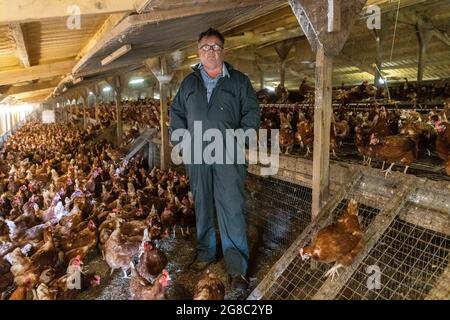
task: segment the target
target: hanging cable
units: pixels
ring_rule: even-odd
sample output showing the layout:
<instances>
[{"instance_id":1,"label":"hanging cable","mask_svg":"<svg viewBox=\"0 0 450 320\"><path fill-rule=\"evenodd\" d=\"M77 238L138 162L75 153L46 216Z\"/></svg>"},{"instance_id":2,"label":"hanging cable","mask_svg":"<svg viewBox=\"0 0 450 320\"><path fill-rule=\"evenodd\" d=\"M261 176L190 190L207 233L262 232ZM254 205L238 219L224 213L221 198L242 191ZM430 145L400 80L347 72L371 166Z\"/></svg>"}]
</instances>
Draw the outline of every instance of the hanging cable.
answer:
<instances>
[{"instance_id":1,"label":"hanging cable","mask_svg":"<svg viewBox=\"0 0 450 320\"><path fill-rule=\"evenodd\" d=\"M399 14L400 4L401 0L398 0L398 3L396 15L396 19L394 27L393 38L392 42L390 58L390 62L392 62L392 59L394 48L395 39L397 26L398 22L398 18Z\"/></svg>"}]
</instances>

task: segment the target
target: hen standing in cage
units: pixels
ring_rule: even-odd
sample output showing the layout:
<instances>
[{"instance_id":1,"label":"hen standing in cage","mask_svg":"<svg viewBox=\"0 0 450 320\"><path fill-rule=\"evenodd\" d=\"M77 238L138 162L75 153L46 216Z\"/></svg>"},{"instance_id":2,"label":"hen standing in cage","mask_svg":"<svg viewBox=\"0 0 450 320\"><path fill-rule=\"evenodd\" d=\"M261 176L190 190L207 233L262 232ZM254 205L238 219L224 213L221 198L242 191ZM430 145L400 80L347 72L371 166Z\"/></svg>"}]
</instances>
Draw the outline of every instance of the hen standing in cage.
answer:
<instances>
[{"instance_id":1,"label":"hen standing in cage","mask_svg":"<svg viewBox=\"0 0 450 320\"><path fill-rule=\"evenodd\" d=\"M327 277L331 276L332 279L338 275L338 270L342 267L346 267L350 266L357 255L363 248L364 244L363 239L363 233L358 218L358 204L353 198L349 203L347 209L337 221L337 222L320 230L310 246L301 248L299 252L302 259L307 260L311 258L322 262L329 263L335 262L335 266L330 269L324 276Z\"/></svg>"}]
</instances>

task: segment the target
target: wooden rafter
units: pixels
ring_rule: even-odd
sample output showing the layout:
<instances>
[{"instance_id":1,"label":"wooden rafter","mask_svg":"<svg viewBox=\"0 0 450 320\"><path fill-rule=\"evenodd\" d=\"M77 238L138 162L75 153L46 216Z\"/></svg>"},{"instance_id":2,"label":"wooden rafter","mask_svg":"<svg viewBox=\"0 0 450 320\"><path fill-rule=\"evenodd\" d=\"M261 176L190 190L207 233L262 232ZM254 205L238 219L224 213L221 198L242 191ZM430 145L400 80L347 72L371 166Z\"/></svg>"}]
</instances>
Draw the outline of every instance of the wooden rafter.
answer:
<instances>
[{"instance_id":1,"label":"wooden rafter","mask_svg":"<svg viewBox=\"0 0 450 320\"><path fill-rule=\"evenodd\" d=\"M74 65L74 61L64 61L42 65L33 66L29 68L21 69L17 69L5 71L0 72L0 85L5 85L17 83L25 81L29 81L43 78L47 78L51 77L58 76L69 73Z\"/></svg>"},{"instance_id":2,"label":"wooden rafter","mask_svg":"<svg viewBox=\"0 0 450 320\"><path fill-rule=\"evenodd\" d=\"M46 81L30 84L22 86L18 86L4 87L0 88L0 93L7 95L12 95L24 93L38 90L54 88L59 82L58 78L57 80Z\"/></svg>"},{"instance_id":3,"label":"wooden rafter","mask_svg":"<svg viewBox=\"0 0 450 320\"><path fill-rule=\"evenodd\" d=\"M95 46L80 59L71 72L74 74L80 73L87 62L91 58L100 51L108 44L115 40L127 35L131 30L162 21L166 21L176 19L215 12L219 12L239 8L243 8L269 2L266 0L231 0L227 1L211 0L201 6L195 5L184 5L168 9L158 9L156 6L152 11L137 15L131 15L127 17L112 30L101 39L99 39Z\"/></svg>"},{"instance_id":4,"label":"wooden rafter","mask_svg":"<svg viewBox=\"0 0 450 320\"><path fill-rule=\"evenodd\" d=\"M80 15L110 14L124 12L135 12L135 0L113 0L115 1L103 0L90 1L82 0L55 0L41 1L18 0L14 1L0 1L0 24L15 22L21 22L38 21L44 19L67 17L76 12L70 10L74 8L79 8Z\"/></svg>"},{"instance_id":5,"label":"wooden rafter","mask_svg":"<svg viewBox=\"0 0 450 320\"><path fill-rule=\"evenodd\" d=\"M30 62L26 43L24 37L22 28L20 23L10 23L9 26L9 31L14 42L15 43L16 51L18 57L21 62L22 66L27 68L30 67Z\"/></svg>"}]
</instances>

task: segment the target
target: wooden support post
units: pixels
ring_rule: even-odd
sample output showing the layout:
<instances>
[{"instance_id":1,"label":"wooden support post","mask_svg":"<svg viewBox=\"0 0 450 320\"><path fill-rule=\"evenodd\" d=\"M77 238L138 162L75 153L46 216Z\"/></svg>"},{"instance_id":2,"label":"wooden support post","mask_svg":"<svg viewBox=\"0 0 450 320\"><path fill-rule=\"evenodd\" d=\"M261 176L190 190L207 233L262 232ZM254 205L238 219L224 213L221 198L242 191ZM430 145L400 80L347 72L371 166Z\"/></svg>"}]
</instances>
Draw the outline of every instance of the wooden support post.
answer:
<instances>
[{"instance_id":1,"label":"wooden support post","mask_svg":"<svg viewBox=\"0 0 450 320\"><path fill-rule=\"evenodd\" d=\"M160 87L160 111L161 117L160 121L161 137L160 165L162 170L167 170L170 165L170 152L168 126L168 108L167 103L168 85L172 79L174 74L168 67L165 55L158 58L150 58L145 61L146 66L148 67L158 80Z\"/></svg>"},{"instance_id":2,"label":"wooden support post","mask_svg":"<svg viewBox=\"0 0 450 320\"><path fill-rule=\"evenodd\" d=\"M382 76L380 72L382 67L382 53L381 36L381 32L379 32L375 29L373 30L374 34L376 43L376 56L375 65L374 76L375 74L374 81L374 85L377 87L382 87L383 85L380 80L382 79Z\"/></svg>"},{"instance_id":3,"label":"wooden support post","mask_svg":"<svg viewBox=\"0 0 450 320\"><path fill-rule=\"evenodd\" d=\"M329 196L329 185L330 181L329 166L330 140L330 132L332 108L332 64L333 58L326 55L322 46L317 51L316 59L315 88L314 128L313 172L312 177L313 186L312 201L312 208L313 216L316 216L325 203Z\"/></svg>"},{"instance_id":4,"label":"wooden support post","mask_svg":"<svg viewBox=\"0 0 450 320\"><path fill-rule=\"evenodd\" d=\"M100 120L99 117L99 105L100 89L98 84L94 84L93 88L94 98L95 98L94 102L94 106L95 110L94 109L95 116L95 120L98 125Z\"/></svg>"},{"instance_id":5,"label":"wooden support post","mask_svg":"<svg viewBox=\"0 0 450 320\"><path fill-rule=\"evenodd\" d=\"M88 103L87 99L87 95L86 90L84 90L81 92L81 96L83 100L83 105L82 109L83 115L83 129L86 130L87 128L87 119L86 115L87 111L87 103Z\"/></svg>"},{"instance_id":6,"label":"wooden support post","mask_svg":"<svg viewBox=\"0 0 450 320\"><path fill-rule=\"evenodd\" d=\"M340 31L341 21L341 6L340 4L341 0L327 0L328 2L328 11L327 15L328 23L328 32L336 32Z\"/></svg>"},{"instance_id":7,"label":"wooden support post","mask_svg":"<svg viewBox=\"0 0 450 320\"><path fill-rule=\"evenodd\" d=\"M170 165L170 159L169 136L167 122L168 124L168 112L167 95L168 91L167 89L170 81L165 81L161 79L158 79L160 83L160 109L161 119L160 123L161 131L161 170L167 170ZM165 57L161 57L161 73L163 76L168 74L167 66Z\"/></svg>"},{"instance_id":8,"label":"wooden support post","mask_svg":"<svg viewBox=\"0 0 450 320\"><path fill-rule=\"evenodd\" d=\"M94 106L93 104L94 110L94 118L97 125L99 122L99 118L98 101L100 93L100 89L97 83L92 85L87 85L88 91L92 92L92 95L94 99Z\"/></svg>"},{"instance_id":9,"label":"wooden support post","mask_svg":"<svg viewBox=\"0 0 450 320\"><path fill-rule=\"evenodd\" d=\"M418 66L417 81L419 82L423 81L424 70L424 66L426 57L426 54L428 43L432 35L432 34L429 30L425 30L418 26L417 27L417 32L419 44L419 51Z\"/></svg>"},{"instance_id":10,"label":"wooden support post","mask_svg":"<svg viewBox=\"0 0 450 320\"><path fill-rule=\"evenodd\" d=\"M260 90L264 89L264 84L265 86L264 81L264 74L261 70L259 74L260 76Z\"/></svg>"},{"instance_id":11,"label":"wooden support post","mask_svg":"<svg viewBox=\"0 0 450 320\"><path fill-rule=\"evenodd\" d=\"M112 78L108 79L104 79L113 89L116 95L115 97L116 111L116 117L117 129L116 133L117 139L117 146L121 145L122 141L123 126L122 119L122 95L123 85L124 81L123 76L117 75Z\"/></svg>"},{"instance_id":12,"label":"wooden support post","mask_svg":"<svg viewBox=\"0 0 450 320\"><path fill-rule=\"evenodd\" d=\"M285 86L285 82L286 66L286 60L282 60L280 64L280 86L284 88Z\"/></svg>"},{"instance_id":13,"label":"wooden support post","mask_svg":"<svg viewBox=\"0 0 450 320\"><path fill-rule=\"evenodd\" d=\"M316 54L316 72L314 126L313 181L312 202L312 219L316 218L329 197L329 183L330 179L329 158L330 130L332 109L331 101L332 95L332 65L333 57L339 55L350 32L351 27L359 15L367 0L326 1L300 0L289 0L290 5L310 44L312 49Z\"/></svg>"},{"instance_id":14,"label":"wooden support post","mask_svg":"<svg viewBox=\"0 0 450 320\"><path fill-rule=\"evenodd\" d=\"M121 78L120 76L116 76L114 82L115 80L116 104L117 125L117 144L121 146L122 140L123 127L122 118L122 83Z\"/></svg>"},{"instance_id":15,"label":"wooden support post","mask_svg":"<svg viewBox=\"0 0 450 320\"><path fill-rule=\"evenodd\" d=\"M286 65L286 61L290 51L294 44L292 40L293 39L289 39L281 42L275 45L275 49L280 59L280 83L281 87L285 87L285 81Z\"/></svg>"}]
</instances>

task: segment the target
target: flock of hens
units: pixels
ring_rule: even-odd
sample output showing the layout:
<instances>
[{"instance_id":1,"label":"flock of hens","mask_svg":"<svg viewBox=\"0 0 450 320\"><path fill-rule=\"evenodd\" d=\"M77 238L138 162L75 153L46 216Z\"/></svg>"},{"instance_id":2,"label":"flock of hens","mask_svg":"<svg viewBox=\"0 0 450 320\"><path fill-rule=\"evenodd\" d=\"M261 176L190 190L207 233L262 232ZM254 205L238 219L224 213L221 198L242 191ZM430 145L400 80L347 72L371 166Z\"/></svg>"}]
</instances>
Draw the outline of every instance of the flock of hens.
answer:
<instances>
[{"instance_id":1,"label":"flock of hens","mask_svg":"<svg viewBox=\"0 0 450 320\"><path fill-rule=\"evenodd\" d=\"M82 108L70 109L69 122L54 124L28 123L18 130L0 149L0 289L1 299L21 300L74 299L82 292L101 283L100 276L87 271L83 261L89 253L98 249L112 271L120 269L129 280L130 298L148 300L163 299L171 277L167 270L168 258L160 245L167 237L174 237L178 227L183 234L190 235L190 228L195 227L194 205L187 177L174 170L145 169L142 155L138 154L128 162L120 162L121 152L104 141L94 141L95 131L106 128L114 121L116 116L111 105L101 103L96 116L93 109L86 109L88 117L99 119L99 124L82 131L72 123L83 118ZM433 110L426 114L411 110L389 110L376 104L364 112L341 107L333 111L329 150L335 154L345 141L353 141L357 150L368 164L374 159L392 164L386 171L386 176L395 164L403 164L406 171L419 155L435 153L442 159L446 173L450 175L450 104L448 100L443 110ZM358 204L351 199L346 210L335 223L320 230L309 246L299 250L303 260L311 258L329 263L337 262L326 274L334 278L339 268L350 265L363 246L363 233L358 221ZM283 108L271 107L262 109L261 128L272 129L279 128L279 143L284 152L289 153L295 145L311 154L314 138L313 109L297 105ZM135 138L144 126L159 127L159 101L151 99L124 103L122 118L133 126L125 134L125 143ZM193 299L224 299L225 287L216 275L207 271L197 284ZM303 99L309 99L311 91L303 81L299 91ZM353 92L369 94L367 84ZM286 99L287 91L279 88L277 94ZM259 102L267 102L263 94Z\"/></svg>"},{"instance_id":2,"label":"flock of hens","mask_svg":"<svg viewBox=\"0 0 450 320\"><path fill-rule=\"evenodd\" d=\"M143 167L143 157L139 154L128 163L119 161L120 154L105 142L94 142L89 135L72 124L51 124L29 123L18 130L2 147L0 157L0 289L1 299L21 300L26 299L74 299L81 292L101 283L99 275L89 273L83 265L83 261L88 254L98 248L112 271L120 268L127 278L130 271L129 290L131 299L165 299L165 290L171 279L166 267L169 259L159 247L164 238L175 236L175 228L181 228L182 233L189 233L189 228L195 226L194 206L188 180L185 176L175 171L164 171L154 168L148 171ZM194 299L219 299L224 297L224 286L214 274L207 272L199 282L194 293Z\"/></svg>"},{"instance_id":3,"label":"flock of hens","mask_svg":"<svg viewBox=\"0 0 450 320\"><path fill-rule=\"evenodd\" d=\"M385 163L391 164L386 171L386 175L391 172L392 167L396 164L405 166L404 172L406 172L409 166L421 156L435 154L441 159L446 174L450 175L450 104L450 100L448 100L443 110L432 110L424 114L412 109L408 110L395 109L389 110L382 106L375 104L365 111L342 107L333 111L330 134L330 150L334 155L342 147L344 142L353 143L357 151L364 159L364 163L370 164L372 159L383 162L383 170ZM314 141L314 120L313 109L303 106L293 105L285 108L273 107L263 108L261 128L269 129L279 129L279 143L282 151L289 154L293 148L297 146L302 150L306 150L306 156L312 153Z\"/></svg>"}]
</instances>

